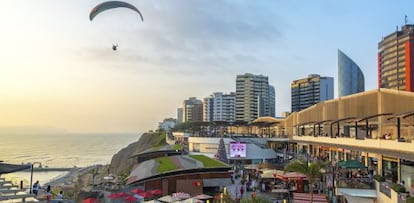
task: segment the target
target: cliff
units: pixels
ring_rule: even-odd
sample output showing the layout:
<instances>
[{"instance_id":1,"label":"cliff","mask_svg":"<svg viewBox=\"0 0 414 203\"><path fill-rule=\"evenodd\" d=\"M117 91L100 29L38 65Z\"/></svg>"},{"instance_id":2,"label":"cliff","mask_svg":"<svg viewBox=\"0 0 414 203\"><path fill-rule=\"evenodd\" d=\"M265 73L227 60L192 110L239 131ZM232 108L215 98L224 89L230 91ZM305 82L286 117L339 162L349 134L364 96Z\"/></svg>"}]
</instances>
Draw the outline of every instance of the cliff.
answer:
<instances>
[{"instance_id":1,"label":"cliff","mask_svg":"<svg viewBox=\"0 0 414 203\"><path fill-rule=\"evenodd\" d=\"M130 144L126 147L122 149L117 153L113 156L110 165L110 172L116 176L127 177L136 161L132 156L150 148L154 147L158 147L167 144L165 140L165 133L161 132L161 133L157 132L155 133L152 132L148 133L144 133L138 141Z\"/></svg>"}]
</instances>

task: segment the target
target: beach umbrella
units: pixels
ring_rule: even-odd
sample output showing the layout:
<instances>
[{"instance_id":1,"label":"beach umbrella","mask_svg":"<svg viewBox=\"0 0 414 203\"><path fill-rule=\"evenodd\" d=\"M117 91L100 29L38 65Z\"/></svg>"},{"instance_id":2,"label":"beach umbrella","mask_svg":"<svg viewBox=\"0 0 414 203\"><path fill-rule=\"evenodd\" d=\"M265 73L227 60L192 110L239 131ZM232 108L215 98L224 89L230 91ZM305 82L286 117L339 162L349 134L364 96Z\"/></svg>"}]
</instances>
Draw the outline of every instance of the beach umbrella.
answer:
<instances>
[{"instance_id":1,"label":"beach umbrella","mask_svg":"<svg viewBox=\"0 0 414 203\"><path fill-rule=\"evenodd\" d=\"M162 193L162 191L158 189L153 189L155 190L151 190L150 193L153 195L161 195Z\"/></svg>"},{"instance_id":2,"label":"beach umbrella","mask_svg":"<svg viewBox=\"0 0 414 203\"><path fill-rule=\"evenodd\" d=\"M153 195L149 192L142 192L137 195L139 195L144 198L148 198L152 196Z\"/></svg>"},{"instance_id":3,"label":"beach umbrella","mask_svg":"<svg viewBox=\"0 0 414 203\"><path fill-rule=\"evenodd\" d=\"M136 188L130 191L133 193L138 194L144 192L145 192L145 191L139 188Z\"/></svg>"},{"instance_id":4,"label":"beach umbrella","mask_svg":"<svg viewBox=\"0 0 414 203\"><path fill-rule=\"evenodd\" d=\"M200 194L198 195L193 197L193 198L201 200L210 199L214 197L204 194Z\"/></svg>"},{"instance_id":5,"label":"beach umbrella","mask_svg":"<svg viewBox=\"0 0 414 203\"><path fill-rule=\"evenodd\" d=\"M98 199L96 198L89 198L85 199L81 202L86 203L94 203L98 202Z\"/></svg>"},{"instance_id":6,"label":"beach umbrella","mask_svg":"<svg viewBox=\"0 0 414 203\"><path fill-rule=\"evenodd\" d=\"M125 203L126 202L137 202L138 199L133 196L130 195L124 198Z\"/></svg>"}]
</instances>

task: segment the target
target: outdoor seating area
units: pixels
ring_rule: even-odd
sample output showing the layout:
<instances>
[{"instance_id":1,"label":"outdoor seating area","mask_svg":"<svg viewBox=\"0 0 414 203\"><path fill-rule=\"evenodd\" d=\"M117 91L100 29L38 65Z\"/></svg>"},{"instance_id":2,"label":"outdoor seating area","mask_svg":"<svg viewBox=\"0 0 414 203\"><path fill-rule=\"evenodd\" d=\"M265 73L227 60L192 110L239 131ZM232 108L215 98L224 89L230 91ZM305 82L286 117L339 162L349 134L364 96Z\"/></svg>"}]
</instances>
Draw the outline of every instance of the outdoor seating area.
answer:
<instances>
[{"instance_id":1,"label":"outdoor seating area","mask_svg":"<svg viewBox=\"0 0 414 203\"><path fill-rule=\"evenodd\" d=\"M161 196L162 192L161 190L157 189L146 191L139 188L135 188L128 191L122 191L110 193L105 194L102 198L97 198L87 197L81 202L86 203L98 203L100 202L113 203L136 202L155 203L205 203L208 199L212 201L214 197L204 194L199 194L195 196L191 197L191 195L187 193L181 192L173 193L170 195Z\"/></svg>"}]
</instances>

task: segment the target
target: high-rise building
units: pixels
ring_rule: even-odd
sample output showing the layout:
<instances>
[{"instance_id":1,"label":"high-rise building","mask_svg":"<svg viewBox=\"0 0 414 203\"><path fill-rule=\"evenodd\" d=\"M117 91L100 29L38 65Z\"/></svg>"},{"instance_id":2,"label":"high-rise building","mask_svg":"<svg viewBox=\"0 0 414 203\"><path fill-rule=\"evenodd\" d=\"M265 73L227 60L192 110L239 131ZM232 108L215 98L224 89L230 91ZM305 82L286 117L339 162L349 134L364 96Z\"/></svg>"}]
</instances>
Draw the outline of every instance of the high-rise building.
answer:
<instances>
[{"instance_id":1,"label":"high-rise building","mask_svg":"<svg viewBox=\"0 0 414 203\"><path fill-rule=\"evenodd\" d=\"M177 124L183 123L183 108L177 108Z\"/></svg>"},{"instance_id":2,"label":"high-rise building","mask_svg":"<svg viewBox=\"0 0 414 203\"><path fill-rule=\"evenodd\" d=\"M183 121L186 122L198 122L203 120L203 108L202 101L195 98L196 97L191 97L187 100L184 100L183 105Z\"/></svg>"},{"instance_id":3,"label":"high-rise building","mask_svg":"<svg viewBox=\"0 0 414 203\"><path fill-rule=\"evenodd\" d=\"M353 94L357 93L362 92L365 90L364 83L364 76L359 66L351 59L340 50L338 48L338 95L339 97Z\"/></svg>"},{"instance_id":4,"label":"high-rise building","mask_svg":"<svg viewBox=\"0 0 414 203\"><path fill-rule=\"evenodd\" d=\"M333 99L334 95L333 84L333 77L322 77L316 74L311 74L306 78L296 80L291 83L291 107L292 112L296 112L306 108L322 101Z\"/></svg>"},{"instance_id":5,"label":"high-rise building","mask_svg":"<svg viewBox=\"0 0 414 203\"><path fill-rule=\"evenodd\" d=\"M215 121L223 121L232 122L234 121L235 107L235 94L236 93L232 92L229 94L224 94L221 92L217 92L210 95L210 96L203 99L203 120L208 122Z\"/></svg>"},{"instance_id":6,"label":"high-rise building","mask_svg":"<svg viewBox=\"0 0 414 203\"><path fill-rule=\"evenodd\" d=\"M274 117L276 116L276 107L275 96L276 98L275 90L274 86L270 85L269 86L269 116Z\"/></svg>"},{"instance_id":7,"label":"high-rise building","mask_svg":"<svg viewBox=\"0 0 414 203\"><path fill-rule=\"evenodd\" d=\"M236 79L236 95L235 108L236 106L235 115L235 121L245 121L249 122L261 116L270 116L269 101L269 90L268 77L261 75L255 75L247 73L243 75L238 75Z\"/></svg>"},{"instance_id":8,"label":"high-rise building","mask_svg":"<svg viewBox=\"0 0 414 203\"><path fill-rule=\"evenodd\" d=\"M410 24L407 24L403 26L401 30L397 30L385 37L379 42L378 47L378 88L386 88L409 91L414 92L414 25Z\"/></svg>"}]
</instances>

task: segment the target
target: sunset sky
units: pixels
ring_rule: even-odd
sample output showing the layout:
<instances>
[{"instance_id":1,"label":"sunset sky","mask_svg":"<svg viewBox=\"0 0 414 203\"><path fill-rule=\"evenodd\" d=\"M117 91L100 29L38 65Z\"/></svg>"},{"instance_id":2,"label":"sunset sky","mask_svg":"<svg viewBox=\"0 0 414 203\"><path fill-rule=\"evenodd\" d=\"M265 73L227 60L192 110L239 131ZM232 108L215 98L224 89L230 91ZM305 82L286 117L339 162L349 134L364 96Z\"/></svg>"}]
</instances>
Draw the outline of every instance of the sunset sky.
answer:
<instances>
[{"instance_id":1,"label":"sunset sky","mask_svg":"<svg viewBox=\"0 0 414 203\"><path fill-rule=\"evenodd\" d=\"M200 99L218 91L225 92L235 91L236 75L250 73L269 76L269 81L276 89L276 112L279 117L281 111L290 111L290 82L311 74L335 77L335 95L337 95L337 50L340 49L360 66L365 76L365 90L375 89L377 85L377 46L379 41L404 23L404 14L408 15L408 23L414 23L414 3L410 1L316 1L257 1L246 0L234 1L188 0L126 1L136 6L144 15L144 22L140 21L138 15L131 10L120 8L103 12L91 22L88 17L90 10L103 1L91 0L14 0L2 2L0 9L1 40L0 59L0 132L12 129L41 129L45 131L94 132L143 132L154 128L166 117L176 117L176 109L181 106L184 99L194 96ZM120 47L115 53L111 48L114 42Z\"/></svg>"}]
</instances>

